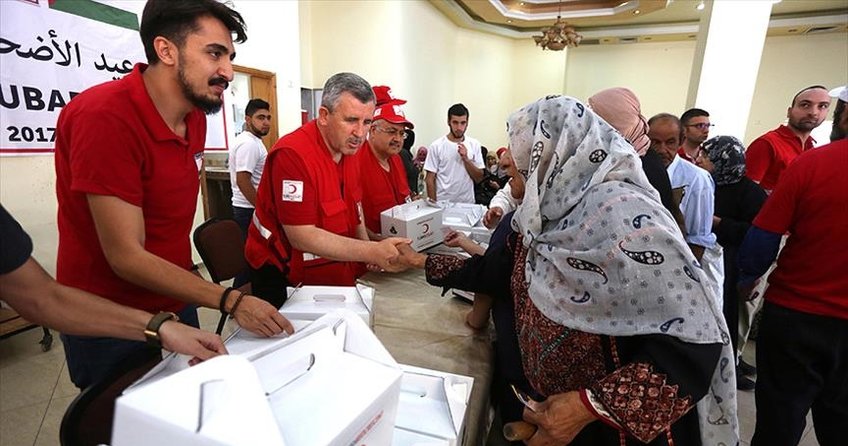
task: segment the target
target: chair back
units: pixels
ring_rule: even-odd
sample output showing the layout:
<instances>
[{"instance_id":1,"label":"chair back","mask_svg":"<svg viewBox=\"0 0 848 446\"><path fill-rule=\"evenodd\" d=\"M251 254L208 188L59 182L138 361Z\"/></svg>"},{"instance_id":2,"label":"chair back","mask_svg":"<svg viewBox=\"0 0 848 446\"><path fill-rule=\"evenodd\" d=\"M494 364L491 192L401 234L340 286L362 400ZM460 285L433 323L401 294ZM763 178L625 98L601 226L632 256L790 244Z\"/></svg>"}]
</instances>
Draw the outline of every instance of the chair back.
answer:
<instances>
[{"instance_id":1,"label":"chair back","mask_svg":"<svg viewBox=\"0 0 848 446\"><path fill-rule=\"evenodd\" d=\"M245 240L241 229L236 221L232 219L224 219L212 217L196 228L193 234L194 244L210 275L212 281L218 284L223 281L231 279L248 267L244 255Z\"/></svg>"},{"instance_id":2,"label":"chair back","mask_svg":"<svg viewBox=\"0 0 848 446\"><path fill-rule=\"evenodd\" d=\"M124 390L155 366L161 359L161 352L157 349L143 349L133 354L125 360L121 362L119 366L103 380L88 387L73 400L67 409L63 417L60 428L60 446L95 446L111 443L115 406L115 400L122 394Z\"/></svg>"}]
</instances>

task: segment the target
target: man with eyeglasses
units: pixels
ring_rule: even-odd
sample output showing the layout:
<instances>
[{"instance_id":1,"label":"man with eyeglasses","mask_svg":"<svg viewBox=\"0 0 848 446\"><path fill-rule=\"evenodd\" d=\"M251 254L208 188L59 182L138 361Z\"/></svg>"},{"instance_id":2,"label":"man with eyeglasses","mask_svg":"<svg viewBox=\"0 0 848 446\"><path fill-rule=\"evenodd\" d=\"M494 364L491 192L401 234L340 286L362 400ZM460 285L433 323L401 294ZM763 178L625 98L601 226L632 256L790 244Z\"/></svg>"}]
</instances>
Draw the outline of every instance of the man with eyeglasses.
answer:
<instances>
[{"instance_id":1,"label":"man with eyeglasses","mask_svg":"<svg viewBox=\"0 0 848 446\"><path fill-rule=\"evenodd\" d=\"M318 117L277 141L266 159L266 167L259 185L253 223L249 229L244 255L250 267L253 293L279 307L286 300L286 286L290 284L351 286L364 270L360 262L375 265L375 269L398 271L405 268L394 263L399 254L395 245L411 241L401 238L388 238L379 242L369 241L364 223L359 162L355 156L371 127L375 108L375 95L367 81L354 73L339 73L329 78L325 84Z\"/></svg>"},{"instance_id":2,"label":"man with eyeglasses","mask_svg":"<svg viewBox=\"0 0 848 446\"><path fill-rule=\"evenodd\" d=\"M782 173L795 158L805 151L814 147L815 142L810 133L826 119L831 101L827 88L818 85L805 88L796 94L787 110L788 123L770 131L759 137L750 144L746 153L746 175L769 193L775 188Z\"/></svg>"},{"instance_id":3,"label":"man with eyeglasses","mask_svg":"<svg viewBox=\"0 0 848 446\"><path fill-rule=\"evenodd\" d=\"M357 152L356 156L360 165L363 191L362 205L366 229L370 239L377 240L383 238L381 233L380 212L408 201L411 193L407 182L406 173L400 153L407 135L406 130L415 126L406 118L401 106L407 101L393 98L390 89L384 86L375 86L374 91L377 104L368 138Z\"/></svg>"},{"instance_id":4,"label":"man with eyeglasses","mask_svg":"<svg viewBox=\"0 0 848 446\"><path fill-rule=\"evenodd\" d=\"M683 113L680 118L682 126L682 144L678 150L678 154L681 158L694 163L697 157L700 148L704 141L708 140L710 128L714 125L710 121L708 112L702 109L696 108L692 108Z\"/></svg>"}]
</instances>

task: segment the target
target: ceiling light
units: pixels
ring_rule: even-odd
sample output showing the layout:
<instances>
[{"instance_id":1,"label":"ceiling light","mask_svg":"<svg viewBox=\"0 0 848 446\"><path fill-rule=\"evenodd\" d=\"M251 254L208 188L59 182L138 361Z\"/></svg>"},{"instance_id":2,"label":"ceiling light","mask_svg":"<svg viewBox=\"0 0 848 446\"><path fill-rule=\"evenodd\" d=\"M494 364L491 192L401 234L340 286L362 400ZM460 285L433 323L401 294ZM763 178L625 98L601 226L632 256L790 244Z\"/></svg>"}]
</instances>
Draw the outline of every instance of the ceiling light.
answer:
<instances>
[{"instance_id":1,"label":"ceiling light","mask_svg":"<svg viewBox=\"0 0 848 446\"><path fill-rule=\"evenodd\" d=\"M703 1L702 1L694 8L697 10L703 10L705 7L705 5Z\"/></svg>"},{"instance_id":2,"label":"ceiling light","mask_svg":"<svg viewBox=\"0 0 848 446\"><path fill-rule=\"evenodd\" d=\"M533 38L537 46L541 46L543 50L561 51L566 47L577 47L582 39L582 35L578 34L573 26L569 25L561 19L561 2L560 4L557 19L553 25L541 29L541 35L534 35Z\"/></svg>"},{"instance_id":3,"label":"ceiling light","mask_svg":"<svg viewBox=\"0 0 848 446\"><path fill-rule=\"evenodd\" d=\"M512 23L512 21L513 20L509 19L505 22L510 23Z\"/></svg>"},{"instance_id":4,"label":"ceiling light","mask_svg":"<svg viewBox=\"0 0 848 446\"><path fill-rule=\"evenodd\" d=\"M634 11L633 14L638 15L642 12L641 11L637 9L637 10Z\"/></svg>"}]
</instances>

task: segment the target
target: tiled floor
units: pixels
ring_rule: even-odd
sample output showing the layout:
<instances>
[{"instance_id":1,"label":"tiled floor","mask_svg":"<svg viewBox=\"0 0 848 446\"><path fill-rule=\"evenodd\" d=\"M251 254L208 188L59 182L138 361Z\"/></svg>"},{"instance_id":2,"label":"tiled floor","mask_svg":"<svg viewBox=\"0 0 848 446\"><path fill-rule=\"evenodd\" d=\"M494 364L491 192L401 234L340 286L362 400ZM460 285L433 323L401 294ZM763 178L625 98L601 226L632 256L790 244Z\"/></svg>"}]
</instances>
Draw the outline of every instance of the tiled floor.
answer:
<instances>
[{"instance_id":1,"label":"tiled floor","mask_svg":"<svg viewBox=\"0 0 848 446\"><path fill-rule=\"evenodd\" d=\"M60 423L65 410L78 392L70 382L65 366L62 344L55 333L53 348L47 352L42 352L38 342L41 338L41 330L31 330L0 342L0 446L51 446L59 444L58 436ZM739 392L739 411L743 446L747 445L753 432L755 411L752 392ZM201 310L201 325L207 329L214 329L218 317L212 310ZM818 446L812 427L812 423L808 416L808 427L801 441L800 446ZM744 356L753 364L753 349L749 349Z\"/></svg>"}]
</instances>

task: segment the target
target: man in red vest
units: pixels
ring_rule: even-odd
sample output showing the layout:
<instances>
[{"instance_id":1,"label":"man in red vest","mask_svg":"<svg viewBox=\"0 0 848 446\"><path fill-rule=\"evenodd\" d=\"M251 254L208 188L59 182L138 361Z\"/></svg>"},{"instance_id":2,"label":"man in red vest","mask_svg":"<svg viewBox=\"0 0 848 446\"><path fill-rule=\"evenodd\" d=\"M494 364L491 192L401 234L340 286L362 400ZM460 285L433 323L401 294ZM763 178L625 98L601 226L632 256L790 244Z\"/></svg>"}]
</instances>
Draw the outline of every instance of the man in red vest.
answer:
<instances>
[{"instance_id":1,"label":"man in red vest","mask_svg":"<svg viewBox=\"0 0 848 446\"><path fill-rule=\"evenodd\" d=\"M340 73L331 77L325 84L318 118L283 137L274 145L266 160L266 168L259 186L253 223L248 232L245 255L250 266L253 293L279 307L286 299L285 289L288 284L351 285L363 270L360 261L382 270L397 271L405 268L395 263L398 256L397 244L410 242L406 239L390 238L377 242L369 241L363 218L359 163L354 155L363 143L372 123L375 107L375 97L370 85L358 75L351 73Z\"/></svg>"},{"instance_id":2,"label":"man in red vest","mask_svg":"<svg viewBox=\"0 0 848 446\"><path fill-rule=\"evenodd\" d=\"M413 124L407 120L401 107L407 101L393 98L388 87L376 86L374 88L377 104L368 140L356 154L360 166L363 192L362 202L366 228L369 236L372 240L382 239L381 232L380 213L399 204L407 202L410 198L410 191L406 178L406 173L400 153L407 135L405 130L414 128Z\"/></svg>"}]
</instances>

